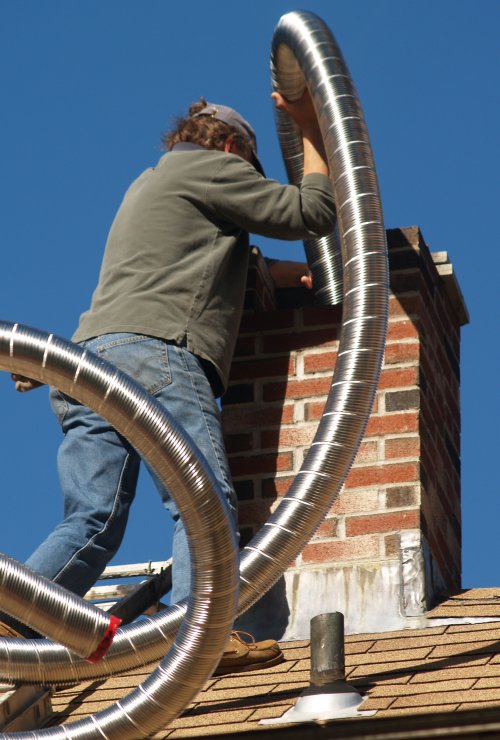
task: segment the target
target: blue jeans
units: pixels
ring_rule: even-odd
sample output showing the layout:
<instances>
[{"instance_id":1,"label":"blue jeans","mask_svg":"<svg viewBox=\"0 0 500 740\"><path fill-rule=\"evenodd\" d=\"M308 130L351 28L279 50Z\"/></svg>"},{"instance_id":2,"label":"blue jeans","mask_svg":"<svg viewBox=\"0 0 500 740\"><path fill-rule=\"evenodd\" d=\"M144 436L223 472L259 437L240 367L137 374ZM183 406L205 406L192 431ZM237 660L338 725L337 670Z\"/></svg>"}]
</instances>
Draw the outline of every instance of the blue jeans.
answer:
<instances>
[{"instance_id":1,"label":"blue jeans","mask_svg":"<svg viewBox=\"0 0 500 740\"><path fill-rule=\"evenodd\" d=\"M140 463L139 454L109 423L94 412L58 391L51 389L51 404L64 432L64 438L58 453L58 470L64 497L64 518L26 562L31 568L81 596L92 586L118 550L124 534L131 505L135 495ZM235 520L237 503L228 465L221 429L219 409L206 376L198 359L184 348L162 340L137 334L115 333L87 340L81 344L128 374L155 396L182 427L204 458L228 504ZM164 505L174 520L173 552L173 585L171 601L175 603L188 596L190 591L190 557L184 526L170 493L151 470L153 477Z\"/></svg>"}]
</instances>

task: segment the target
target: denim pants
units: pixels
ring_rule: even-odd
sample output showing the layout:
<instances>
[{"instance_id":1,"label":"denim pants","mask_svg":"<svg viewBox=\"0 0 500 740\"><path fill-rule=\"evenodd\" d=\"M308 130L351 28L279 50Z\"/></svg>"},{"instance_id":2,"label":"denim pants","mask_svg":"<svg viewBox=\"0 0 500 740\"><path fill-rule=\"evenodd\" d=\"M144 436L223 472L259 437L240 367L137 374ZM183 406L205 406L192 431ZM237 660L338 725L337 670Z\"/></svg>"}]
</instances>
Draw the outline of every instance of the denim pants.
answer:
<instances>
[{"instance_id":1,"label":"denim pants","mask_svg":"<svg viewBox=\"0 0 500 740\"><path fill-rule=\"evenodd\" d=\"M135 494L141 459L134 448L105 420L96 413L52 388L51 404L64 432L64 438L58 453L58 470L64 498L64 518L26 562L31 568L77 594L82 595L92 586L118 550L124 534L130 509ZM115 333L88 340L80 344L128 374L155 396L184 430L204 458L235 519L237 506L222 436L219 409L210 385L198 359L184 348L162 340L137 334ZM164 506L174 519L173 554L173 585L171 601L175 603L188 596L190 591L190 558L185 528L170 493L151 470Z\"/></svg>"}]
</instances>

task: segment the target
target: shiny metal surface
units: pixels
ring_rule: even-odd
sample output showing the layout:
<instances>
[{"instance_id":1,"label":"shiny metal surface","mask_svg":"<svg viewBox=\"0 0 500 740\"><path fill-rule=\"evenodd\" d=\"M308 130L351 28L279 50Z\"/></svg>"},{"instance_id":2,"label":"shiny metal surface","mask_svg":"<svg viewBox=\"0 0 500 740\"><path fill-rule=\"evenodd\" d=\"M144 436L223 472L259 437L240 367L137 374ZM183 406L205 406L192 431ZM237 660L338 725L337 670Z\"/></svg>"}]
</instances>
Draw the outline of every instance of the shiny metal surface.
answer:
<instances>
[{"instance_id":1,"label":"shiny metal surface","mask_svg":"<svg viewBox=\"0 0 500 740\"><path fill-rule=\"evenodd\" d=\"M309 12L291 12L281 18L273 35L271 59L272 85L290 99L299 99L307 86L317 114L329 162L332 185L338 213L338 238L332 233L328 246L316 245L311 257L306 243L306 253L320 303L336 303L341 289L343 302L343 319L336 366L326 406L312 445L296 478L282 502L242 554L240 568L242 578L239 611L247 609L297 556L312 536L340 490L355 457L369 418L383 361L388 316L389 276L386 239L376 173L366 126L357 94L342 54L330 30L320 18ZM288 174L292 182L298 182L302 172L301 140L295 127L284 114L277 111L277 129ZM343 270L339 271L337 241L341 244Z\"/></svg>"},{"instance_id":2,"label":"shiny metal surface","mask_svg":"<svg viewBox=\"0 0 500 740\"><path fill-rule=\"evenodd\" d=\"M342 55L328 27L313 13L295 11L282 17L273 35L272 60L273 85L290 98L299 97L307 84L314 102L330 164L332 184L338 209L338 238L308 258L322 302L338 302L340 289L343 301L343 320L337 363L325 410L313 443L290 490L272 516L241 555L239 614L257 600L279 577L309 541L339 491L352 464L368 421L382 364L387 324L389 284L385 232L373 158L359 101ZM0 366L53 384L105 415L113 405L113 422L135 444L175 490L182 490L186 525L191 536L200 522L195 517L210 514L189 503L189 490L196 501L199 469L190 452L143 395L139 402L135 383L132 390L122 375L107 368L97 368L77 355L79 348L28 329L16 329L0 323ZM187 607L182 603L137 624L120 629L105 659L93 666L77 658L62 647L41 641L0 640L0 677L23 681L60 684L104 676L148 663L163 655L181 622ZM300 140L288 121L278 119L279 136L290 179L298 178L302 166ZM105 737L123 737L121 725L132 710L123 703L110 714L104 713ZM180 638L186 661L194 655L202 656L199 622L186 639L184 630ZM203 616L221 623L213 614L223 610L218 587L202 607ZM160 677L156 675L143 691L154 696ZM88 721L80 736L79 728L72 737L95 737ZM338 265L337 241L341 244L342 281ZM197 473L192 480L186 479L191 462ZM194 562L194 576L203 564L203 558ZM202 672L194 671L191 676L193 687ZM139 703L135 693L132 704Z\"/></svg>"},{"instance_id":3,"label":"shiny metal surface","mask_svg":"<svg viewBox=\"0 0 500 740\"><path fill-rule=\"evenodd\" d=\"M110 616L100 609L81 599L49 580L41 577L19 562L5 555L0 552L0 597L2 610L71 650L81 657L88 658L95 655L105 638L110 626Z\"/></svg>"},{"instance_id":4,"label":"shiny metal surface","mask_svg":"<svg viewBox=\"0 0 500 740\"><path fill-rule=\"evenodd\" d=\"M192 699L217 665L235 619L238 586L237 545L226 502L215 489L197 454L166 412L147 392L125 375L98 357L67 341L34 329L0 321L0 369L24 374L55 386L97 411L114 425L150 463L172 492L185 523L191 550L193 587L185 619L169 652L147 680L112 708L69 726L32 733L14 733L6 737L30 737L127 738L148 737L175 718ZM0 577L4 598L12 605L24 602L28 611L34 598L37 602L30 619L32 626L50 634L67 601L72 611L66 616L72 632L80 630L82 641L93 626L89 620L93 607L58 587L47 588L47 581L4 557L0 562ZM0 642L2 653L16 675L25 672L27 682L33 678L31 663L48 661L46 675L58 676L58 656L63 653L68 675L78 676L78 657L49 641L2 638ZM150 632L156 632L155 660L165 654L171 640L166 640L157 627L147 623L128 627L117 641L126 652L149 662L147 644ZM175 610L178 628L183 610ZM110 618L100 611L102 621Z\"/></svg>"}]
</instances>

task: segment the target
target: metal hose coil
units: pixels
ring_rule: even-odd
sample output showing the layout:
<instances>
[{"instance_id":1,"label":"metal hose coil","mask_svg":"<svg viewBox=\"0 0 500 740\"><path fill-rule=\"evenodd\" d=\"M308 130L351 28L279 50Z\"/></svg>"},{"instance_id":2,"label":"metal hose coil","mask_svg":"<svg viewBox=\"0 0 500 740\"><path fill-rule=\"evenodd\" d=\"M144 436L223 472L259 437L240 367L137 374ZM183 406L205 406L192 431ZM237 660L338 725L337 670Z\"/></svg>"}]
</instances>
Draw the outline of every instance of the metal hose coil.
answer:
<instances>
[{"instance_id":1,"label":"metal hose coil","mask_svg":"<svg viewBox=\"0 0 500 740\"><path fill-rule=\"evenodd\" d=\"M242 553L241 563L240 614L269 588L299 553L315 531L339 491L352 464L367 424L382 364L387 324L389 284L385 235L375 170L359 102L344 61L331 32L316 15L306 12L294 12L283 16L274 32L272 58L273 82L288 98L299 97L306 83L313 98L330 164L332 184L338 209L343 269L343 319L338 359L328 400L312 446L289 492L273 515ZM63 648L52 644L42 645L19 640L9 654L0 643L0 675L17 680L59 684L100 677L148 663L161 655L181 622L186 605L179 605L146 620L143 625L133 625L120 630L106 658L94 667L76 658ZM335 271L328 254L314 268L314 284L331 286ZM292 131L282 145L284 157L288 161L288 148L299 152L296 156L300 164L300 149L297 134Z\"/></svg>"},{"instance_id":2,"label":"metal hose coil","mask_svg":"<svg viewBox=\"0 0 500 740\"><path fill-rule=\"evenodd\" d=\"M375 218L371 198L369 215L364 210L366 199L354 189L351 199L356 206L357 227L343 221L342 201L337 194L339 182L343 193L347 183L356 183L356 169L372 170L371 180L376 181L368 139L359 141L360 131L365 131L359 104L340 52L330 32L321 20L311 13L289 13L280 20L273 39L273 72L275 83L289 97L287 84L299 96L307 80L320 121L332 172L332 184L339 209L339 220L344 262L344 312L338 359L331 390L315 439L294 484L274 514L243 552L241 562L242 585L239 612L244 611L277 579L310 538L341 487L354 458L368 420L382 362L387 322L388 292L388 273L385 235L380 204ZM51 656L55 662L34 662L15 677L26 681L27 671L33 670L38 677L56 683L73 681L76 673L82 679L142 664L162 650L165 634L170 639L178 626L184 606L181 606L150 619L157 639L146 640L150 649L141 654L144 659L128 655L118 636L105 660L91 670L83 663L73 663L68 667L60 647ZM352 110L347 117L337 115L337 83L343 97L346 89L351 91ZM354 140L349 137L353 118L359 119ZM328 79L328 84L319 84L315 77ZM0 674L5 669L0 649ZM344 163L340 165L342 152L346 153Z\"/></svg>"},{"instance_id":3,"label":"metal hose coil","mask_svg":"<svg viewBox=\"0 0 500 740\"><path fill-rule=\"evenodd\" d=\"M248 608L297 556L314 533L341 488L355 457L369 418L383 361L388 315L389 281L386 238L376 174L367 131L358 97L342 54L329 29L320 18L310 12L292 12L281 17L273 36L271 62L272 84L289 99L299 99L307 85L316 111L328 158L338 217L338 233L342 249L343 318L336 365L331 388L317 432L300 470L283 501L243 552L240 568L242 579L239 610ZM277 111L278 132L287 169L298 180L302 171L300 134L283 113ZM313 263L307 257L322 302L336 303L338 275L334 254L327 253Z\"/></svg>"},{"instance_id":4,"label":"metal hose coil","mask_svg":"<svg viewBox=\"0 0 500 740\"><path fill-rule=\"evenodd\" d=\"M339 209L340 236L343 244L344 278L344 308L338 360L329 397L314 441L294 484L274 514L243 552L241 562L242 587L239 611L244 611L275 581L311 537L341 486L353 461L368 420L381 366L386 333L388 300L388 272L385 234L380 207L377 219L368 218L363 210L364 198L356 198L359 226L345 229L342 223L342 210ZM273 72L275 83L289 96L285 82L300 93L307 79L325 138L328 132L338 132L338 141L329 134L326 148L330 160L334 193L338 182L356 183L356 168L371 170L371 179L376 182L368 142L362 142L364 155L352 170L347 156L343 167L335 169L342 143L348 155L354 151L357 139L351 143L342 117L334 116L337 85L340 80L342 95L347 87L354 90L336 43L323 22L311 13L289 13L280 20L273 39ZM149 649L129 653L126 639L120 641L121 630L107 656L99 665L90 667L82 662L67 664L67 658L59 647L50 654L51 659L33 660L29 666L11 666L19 680L46 680L58 683L104 675L148 662L161 654L165 634L169 640L180 622L183 605L151 618L151 639L144 639ZM320 97L313 75L317 68L329 81L329 87L323 86L324 98ZM300 47L317 51L312 63L301 57ZM360 117L360 107L353 93L353 114ZM7 667L0 647L0 676ZM290 48L299 56L300 67Z\"/></svg>"},{"instance_id":5,"label":"metal hose coil","mask_svg":"<svg viewBox=\"0 0 500 740\"><path fill-rule=\"evenodd\" d=\"M204 468L199 451L194 449L162 406L132 379L92 353L76 345L38 330L0 321L0 368L19 373L57 387L99 413L115 426L152 466L174 497L184 522L190 546L193 584L185 619L170 651L150 677L126 697L108 709L73 725L37 732L13 734L6 737L59 737L135 739L140 736L149 737L176 717L193 698L217 665L236 616L238 581L237 544L227 503L213 484L213 478ZM66 605L65 589L46 589L46 580L25 568L17 568L16 579L10 578L10 562L0 559L1 586L11 598L29 605L34 594L43 599L31 624L43 631L45 620L50 626ZM3 653L14 669L7 672L12 675L27 669L26 680L35 680L28 666L31 661L47 660L48 674L57 673L58 657L63 650L65 666L75 678L78 672L71 669L77 656L45 640L4 639L0 641ZM153 629L157 636L155 658L165 654L169 643L156 626L133 624L118 641L122 651L128 641L127 654L146 656L148 636ZM70 594L72 622L84 632L92 626L85 617L90 605Z\"/></svg>"},{"instance_id":6,"label":"metal hose coil","mask_svg":"<svg viewBox=\"0 0 500 740\"><path fill-rule=\"evenodd\" d=\"M94 662L102 657L109 647L116 629L121 620L104 612L90 603L84 601L52 581L41 577L19 562L5 555L0 552L0 597L3 611L70 649L78 655Z\"/></svg>"}]
</instances>

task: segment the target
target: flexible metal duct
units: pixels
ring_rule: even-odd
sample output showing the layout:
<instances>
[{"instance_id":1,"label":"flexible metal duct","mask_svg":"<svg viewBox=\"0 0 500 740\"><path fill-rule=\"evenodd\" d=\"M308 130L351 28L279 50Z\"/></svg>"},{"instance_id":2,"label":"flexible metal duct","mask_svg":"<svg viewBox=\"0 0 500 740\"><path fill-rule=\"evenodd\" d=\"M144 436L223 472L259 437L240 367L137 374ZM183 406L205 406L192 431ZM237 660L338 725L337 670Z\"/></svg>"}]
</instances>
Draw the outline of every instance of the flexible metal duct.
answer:
<instances>
[{"instance_id":1,"label":"flexible metal duct","mask_svg":"<svg viewBox=\"0 0 500 740\"><path fill-rule=\"evenodd\" d=\"M325 410L312 446L289 492L273 515L243 552L240 567L241 574L239 612L244 611L274 583L311 538L341 487L356 454L370 414L383 359L388 313L388 273L386 241L376 175L368 136L357 94L340 51L330 31L320 18L309 12L293 12L282 17L274 33L272 55L273 83L288 97L299 97L306 83L313 99L330 164L332 183L337 205L343 268L343 319L337 364ZM179 626L186 608L184 604L166 610L140 624L120 629L106 657L94 666L77 659L62 647L42 641L4 640L0 642L0 676L10 679L40 683L60 684L104 676L150 662L160 657ZM44 360L36 352L30 359L28 350L22 363L5 364L5 343L0 340L0 363L2 367L42 379L50 357L50 350ZM315 286L328 286L339 272L328 255L312 260ZM295 131L280 134L285 162L300 155L300 144ZM87 405L103 414L103 398L94 384L94 378L87 376L85 391ZM69 394L79 398L81 378L61 356L59 372L68 376ZM136 421L127 409L130 421L127 432L131 431ZM75 349L67 347L68 361ZM114 392L108 384L106 392Z\"/></svg>"},{"instance_id":2,"label":"flexible metal duct","mask_svg":"<svg viewBox=\"0 0 500 740\"><path fill-rule=\"evenodd\" d=\"M227 504L213 485L213 478L203 467L199 453L193 449L173 420L156 400L130 378L100 358L76 345L40 331L0 321L0 366L4 369L34 377L61 390L94 409L113 424L154 468L164 483L174 494L190 543L193 585L185 620L169 653L146 681L118 703L107 710L67 728L58 728L27 735L88 738L110 737L135 740L141 736L148 737L175 718L192 699L215 668L229 636L236 614L238 582L237 544ZM60 617L71 597L71 631L80 626L82 640L93 625L88 616L90 605L59 587L48 589L46 580L19 565L13 578L11 561L0 559L2 587L11 606L22 603L23 590L27 611L35 594L42 602L31 616L31 625L50 634L56 616ZM14 640L2 638L1 643L15 665L23 663L23 653L33 659L42 654L51 662L57 652L57 645L38 640ZM132 625L127 631L129 653L141 649L141 640L133 637L138 632L148 633L150 629ZM16 644L24 642L29 651L17 651ZM109 616L101 611L101 620L109 624ZM168 645L162 638L163 655ZM69 662L77 657L67 652Z\"/></svg>"},{"instance_id":3,"label":"flexible metal duct","mask_svg":"<svg viewBox=\"0 0 500 740\"><path fill-rule=\"evenodd\" d=\"M298 99L307 85L317 114L328 158L338 217L338 231L342 248L343 276L343 318L337 360L331 389L315 438L299 472L282 503L244 551L241 561L240 612L255 602L295 558L314 533L339 491L353 462L369 418L383 360L388 316L389 281L386 238L376 174L368 135L357 93L340 50L329 29L321 19L309 12L293 12L281 17L273 36L271 65L273 86L290 99ZM288 171L299 173L301 169L301 143L296 131L281 118L277 119L282 149ZM329 259L325 256L312 262L314 284L319 288L322 302L329 286L336 279L335 254ZM336 286L331 286L331 302L335 301Z\"/></svg>"},{"instance_id":4,"label":"flexible metal duct","mask_svg":"<svg viewBox=\"0 0 500 740\"><path fill-rule=\"evenodd\" d=\"M60 643L80 656L92 662L101 659L111 644L115 632L121 620L84 601L60 586L45 578L41 577L19 562L0 553L0 595L2 610L31 627L37 629L44 635ZM50 604L50 610L46 609L46 604Z\"/></svg>"}]
</instances>

